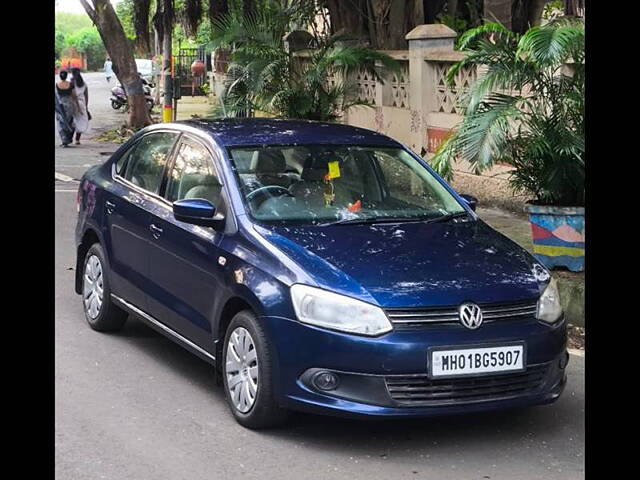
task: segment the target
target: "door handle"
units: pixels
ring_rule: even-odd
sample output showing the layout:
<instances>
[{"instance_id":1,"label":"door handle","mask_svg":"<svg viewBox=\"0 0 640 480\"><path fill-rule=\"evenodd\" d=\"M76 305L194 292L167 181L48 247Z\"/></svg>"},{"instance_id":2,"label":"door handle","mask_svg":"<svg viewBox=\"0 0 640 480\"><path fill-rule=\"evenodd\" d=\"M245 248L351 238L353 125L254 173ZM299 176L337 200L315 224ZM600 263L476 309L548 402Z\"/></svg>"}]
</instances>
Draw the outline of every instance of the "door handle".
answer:
<instances>
[{"instance_id":1,"label":"door handle","mask_svg":"<svg viewBox=\"0 0 640 480\"><path fill-rule=\"evenodd\" d=\"M162 233L163 231L163 229L159 227L154 224L150 224L149 228L154 238L158 239Z\"/></svg>"},{"instance_id":2,"label":"door handle","mask_svg":"<svg viewBox=\"0 0 640 480\"><path fill-rule=\"evenodd\" d=\"M105 205L107 214L112 214L115 209L116 204L112 202L107 200L106 202L105 200Z\"/></svg>"}]
</instances>

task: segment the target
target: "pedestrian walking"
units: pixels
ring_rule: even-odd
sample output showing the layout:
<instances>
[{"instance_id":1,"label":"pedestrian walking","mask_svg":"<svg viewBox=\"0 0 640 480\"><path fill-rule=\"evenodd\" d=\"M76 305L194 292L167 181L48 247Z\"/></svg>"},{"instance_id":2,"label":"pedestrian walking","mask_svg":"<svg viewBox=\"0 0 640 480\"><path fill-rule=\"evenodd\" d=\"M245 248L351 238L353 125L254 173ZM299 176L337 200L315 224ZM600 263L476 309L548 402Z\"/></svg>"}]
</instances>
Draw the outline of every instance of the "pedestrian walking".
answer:
<instances>
[{"instance_id":1,"label":"pedestrian walking","mask_svg":"<svg viewBox=\"0 0 640 480\"><path fill-rule=\"evenodd\" d=\"M75 132L75 144L79 146L80 142L81 134L87 131L91 117L88 108L88 89L86 83L81 75L80 69L75 66L72 70L73 77L72 82L73 89L75 96L77 107L74 114Z\"/></svg>"},{"instance_id":2,"label":"pedestrian walking","mask_svg":"<svg viewBox=\"0 0 640 480\"><path fill-rule=\"evenodd\" d=\"M74 117L76 106L76 101L72 84L67 80L68 72L62 69L59 73L60 80L55 84L55 112L58 131L61 141L62 147L67 147L73 140L73 135L75 130Z\"/></svg>"},{"instance_id":3,"label":"pedestrian walking","mask_svg":"<svg viewBox=\"0 0 640 480\"><path fill-rule=\"evenodd\" d=\"M110 78L114 75L113 66L112 62L108 56L104 64L104 72L107 82L110 83Z\"/></svg>"}]
</instances>

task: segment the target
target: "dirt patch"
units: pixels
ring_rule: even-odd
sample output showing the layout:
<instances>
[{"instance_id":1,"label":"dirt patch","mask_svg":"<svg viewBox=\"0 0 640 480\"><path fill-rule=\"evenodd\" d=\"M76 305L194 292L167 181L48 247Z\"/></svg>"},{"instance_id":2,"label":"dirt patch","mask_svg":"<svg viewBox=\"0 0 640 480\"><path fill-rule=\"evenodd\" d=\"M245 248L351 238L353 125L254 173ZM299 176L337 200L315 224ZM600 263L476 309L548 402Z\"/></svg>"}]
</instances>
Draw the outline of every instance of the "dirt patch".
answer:
<instances>
[{"instance_id":1,"label":"dirt patch","mask_svg":"<svg viewBox=\"0 0 640 480\"><path fill-rule=\"evenodd\" d=\"M584 272L573 272L566 270L558 269L551 271L556 279L568 282L574 284L584 284L585 281Z\"/></svg>"},{"instance_id":2,"label":"dirt patch","mask_svg":"<svg viewBox=\"0 0 640 480\"><path fill-rule=\"evenodd\" d=\"M92 140L97 142L112 143L121 144L125 142L135 134L139 129L130 128L125 123L119 127L107 130L101 132L97 135L91 138ZM159 123L159 118L152 116L152 123Z\"/></svg>"},{"instance_id":3,"label":"dirt patch","mask_svg":"<svg viewBox=\"0 0 640 480\"><path fill-rule=\"evenodd\" d=\"M585 328L572 325L573 324L568 324L567 333L568 331L568 348L581 350L585 350Z\"/></svg>"},{"instance_id":4,"label":"dirt patch","mask_svg":"<svg viewBox=\"0 0 640 480\"><path fill-rule=\"evenodd\" d=\"M136 131L127 127L124 126L113 129L107 130L92 138L92 140L97 142L114 143L121 144L127 141Z\"/></svg>"}]
</instances>

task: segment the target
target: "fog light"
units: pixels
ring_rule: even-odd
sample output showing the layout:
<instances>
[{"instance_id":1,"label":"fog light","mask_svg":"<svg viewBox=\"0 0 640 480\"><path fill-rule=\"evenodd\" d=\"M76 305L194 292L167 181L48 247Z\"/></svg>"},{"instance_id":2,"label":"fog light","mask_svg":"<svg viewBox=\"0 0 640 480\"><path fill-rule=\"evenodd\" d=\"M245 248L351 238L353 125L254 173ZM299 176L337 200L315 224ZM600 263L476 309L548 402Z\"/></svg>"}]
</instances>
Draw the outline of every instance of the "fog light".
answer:
<instances>
[{"instance_id":1,"label":"fog light","mask_svg":"<svg viewBox=\"0 0 640 480\"><path fill-rule=\"evenodd\" d=\"M559 367L562 371L566 367L569 361L569 354L568 352L564 352L566 353L560 358L559 363Z\"/></svg>"},{"instance_id":2,"label":"fog light","mask_svg":"<svg viewBox=\"0 0 640 480\"><path fill-rule=\"evenodd\" d=\"M326 371L322 371L313 376L313 383L315 387L321 390L327 391L334 390L338 387L339 381L338 376L331 372Z\"/></svg>"}]
</instances>

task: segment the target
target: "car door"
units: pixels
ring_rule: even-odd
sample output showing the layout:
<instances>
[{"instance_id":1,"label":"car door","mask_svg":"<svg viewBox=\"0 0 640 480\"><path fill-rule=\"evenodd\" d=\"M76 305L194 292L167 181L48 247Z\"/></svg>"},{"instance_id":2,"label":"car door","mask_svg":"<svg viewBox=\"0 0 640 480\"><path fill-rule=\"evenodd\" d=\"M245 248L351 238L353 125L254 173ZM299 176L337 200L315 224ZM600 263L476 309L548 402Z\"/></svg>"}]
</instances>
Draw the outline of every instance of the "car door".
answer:
<instances>
[{"instance_id":1,"label":"car door","mask_svg":"<svg viewBox=\"0 0 640 480\"><path fill-rule=\"evenodd\" d=\"M215 301L221 290L223 279L222 267L218 262L219 253L218 246L223 234L211 228L184 223L174 218L171 203L186 198L204 198L212 202L219 210L225 213L220 177L214 165L213 153L200 141L184 134L177 148L173 162L168 171L165 193L166 204L154 212L153 223L157 230L151 242L150 255L150 275L154 284L148 296L149 313L163 323L206 350L213 353L211 325Z\"/></svg>"},{"instance_id":2,"label":"car door","mask_svg":"<svg viewBox=\"0 0 640 480\"><path fill-rule=\"evenodd\" d=\"M116 164L113 187L105 199L105 207L106 229L108 237L108 253L112 275L112 292L142 310L147 311L147 293L149 281L149 243L153 233L149 230L150 220L150 211L155 203L162 201L159 195L167 162L179 136L178 132L163 131L146 134L133 145Z\"/></svg>"}]
</instances>

